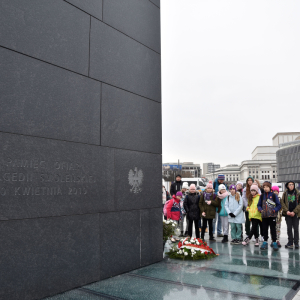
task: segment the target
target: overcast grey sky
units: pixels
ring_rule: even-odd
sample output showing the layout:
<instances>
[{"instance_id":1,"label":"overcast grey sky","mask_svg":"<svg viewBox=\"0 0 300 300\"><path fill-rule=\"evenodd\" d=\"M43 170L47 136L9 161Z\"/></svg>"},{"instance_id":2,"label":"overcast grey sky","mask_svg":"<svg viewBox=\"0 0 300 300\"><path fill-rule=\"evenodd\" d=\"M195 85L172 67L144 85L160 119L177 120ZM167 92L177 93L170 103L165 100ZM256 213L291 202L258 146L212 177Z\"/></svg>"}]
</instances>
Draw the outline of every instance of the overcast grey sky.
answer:
<instances>
[{"instance_id":1,"label":"overcast grey sky","mask_svg":"<svg viewBox=\"0 0 300 300\"><path fill-rule=\"evenodd\" d=\"M242 160L251 159L251 154L256 146L272 145L272 137L278 132L300 131L300 108L299 104L300 86L300 1L280 0L217 1L211 0L161 0L162 77L163 162L178 161L193 161L197 163L212 162L219 163L223 166L232 163L240 164Z\"/></svg>"}]
</instances>

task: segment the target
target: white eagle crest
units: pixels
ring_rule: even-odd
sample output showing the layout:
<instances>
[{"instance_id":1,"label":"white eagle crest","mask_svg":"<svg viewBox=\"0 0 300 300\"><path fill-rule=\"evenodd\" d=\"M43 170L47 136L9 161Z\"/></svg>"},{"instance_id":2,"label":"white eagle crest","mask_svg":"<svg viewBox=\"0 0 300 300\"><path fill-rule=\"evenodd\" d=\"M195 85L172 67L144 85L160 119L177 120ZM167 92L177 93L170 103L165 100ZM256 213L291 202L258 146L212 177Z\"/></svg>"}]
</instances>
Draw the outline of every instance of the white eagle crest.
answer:
<instances>
[{"instance_id":1,"label":"white eagle crest","mask_svg":"<svg viewBox=\"0 0 300 300\"><path fill-rule=\"evenodd\" d=\"M143 172L142 170L138 170L136 166L133 172L132 168L129 172L128 179L129 183L131 186L130 192L137 193L141 192L142 190L141 186L143 181Z\"/></svg>"}]
</instances>

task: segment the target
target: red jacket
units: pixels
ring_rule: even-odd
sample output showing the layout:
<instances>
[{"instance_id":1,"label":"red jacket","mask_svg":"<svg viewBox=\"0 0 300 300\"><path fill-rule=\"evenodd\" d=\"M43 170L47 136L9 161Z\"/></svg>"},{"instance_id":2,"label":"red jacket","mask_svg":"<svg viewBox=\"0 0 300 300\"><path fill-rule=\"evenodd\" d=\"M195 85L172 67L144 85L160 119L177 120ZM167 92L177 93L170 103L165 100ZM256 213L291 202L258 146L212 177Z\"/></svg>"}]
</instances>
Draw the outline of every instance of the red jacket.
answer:
<instances>
[{"instance_id":1,"label":"red jacket","mask_svg":"<svg viewBox=\"0 0 300 300\"><path fill-rule=\"evenodd\" d=\"M169 202L166 209L167 209L167 218L170 219L175 220L179 220L181 215L180 199L177 199L175 195L173 195L173 197Z\"/></svg>"}]
</instances>

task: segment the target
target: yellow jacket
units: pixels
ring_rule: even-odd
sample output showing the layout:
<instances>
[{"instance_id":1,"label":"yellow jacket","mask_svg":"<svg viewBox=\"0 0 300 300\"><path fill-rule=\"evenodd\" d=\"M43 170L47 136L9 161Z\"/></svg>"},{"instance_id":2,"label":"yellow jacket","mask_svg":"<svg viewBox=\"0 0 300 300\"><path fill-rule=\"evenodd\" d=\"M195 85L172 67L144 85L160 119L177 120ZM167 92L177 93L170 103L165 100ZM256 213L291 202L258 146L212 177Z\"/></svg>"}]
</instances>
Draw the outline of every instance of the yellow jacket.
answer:
<instances>
[{"instance_id":1,"label":"yellow jacket","mask_svg":"<svg viewBox=\"0 0 300 300\"><path fill-rule=\"evenodd\" d=\"M253 199L251 206L249 208L249 204L247 207L247 211L249 212L249 220L253 219L251 218L260 219L258 220L262 221L261 213L258 210L257 205L260 197L261 196L257 194Z\"/></svg>"}]
</instances>

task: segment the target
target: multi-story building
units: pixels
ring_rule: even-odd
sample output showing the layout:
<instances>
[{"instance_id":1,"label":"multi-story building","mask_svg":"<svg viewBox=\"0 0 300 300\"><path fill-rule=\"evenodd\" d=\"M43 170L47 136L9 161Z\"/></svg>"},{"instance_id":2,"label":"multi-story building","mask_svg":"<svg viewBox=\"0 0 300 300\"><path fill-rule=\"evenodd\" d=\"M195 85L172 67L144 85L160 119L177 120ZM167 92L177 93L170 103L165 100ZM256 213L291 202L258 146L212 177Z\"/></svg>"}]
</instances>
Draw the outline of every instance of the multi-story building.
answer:
<instances>
[{"instance_id":1,"label":"multi-story building","mask_svg":"<svg viewBox=\"0 0 300 300\"><path fill-rule=\"evenodd\" d=\"M296 140L285 143L281 143L279 149L276 154L277 158L278 174L278 182L285 183L290 180L294 181L298 190L300 187L300 139L296 138Z\"/></svg>"},{"instance_id":2,"label":"multi-story building","mask_svg":"<svg viewBox=\"0 0 300 300\"><path fill-rule=\"evenodd\" d=\"M214 173L216 170L220 168L220 164L215 164L211 162L209 163L203 163L203 176L206 177L206 174Z\"/></svg>"},{"instance_id":3,"label":"multi-story building","mask_svg":"<svg viewBox=\"0 0 300 300\"><path fill-rule=\"evenodd\" d=\"M168 178L169 176L172 179L171 177L174 176L174 172L182 175L182 177L201 177L202 173L202 170L200 164L195 164L192 162L182 162L178 163L174 162L169 162L171 163L163 163L163 168L162 175Z\"/></svg>"},{"instance_id":4,"label":"multi-story building","mask_svg":"<svg viewBox=\"0 0 300 300\"><path fill-rule=\"evenodd\" d=\"M242 161L240 165L229 165L225 167L217 169L218 170L205 175L210 180L214 180L218 174L225 174L225 182L228 184L235 183L239 180L245 183L248 176L252 176L254 179L258 179L262 182L267 180L273 183L278 182L278 178L276 156L276 152L279 148L280 141L290 141L299 137L300 141L300 133L277 133L273 138L273 146L258 146L253 150L252 155L252 159L248 160Z\"/></svg>"}]
</instances>

